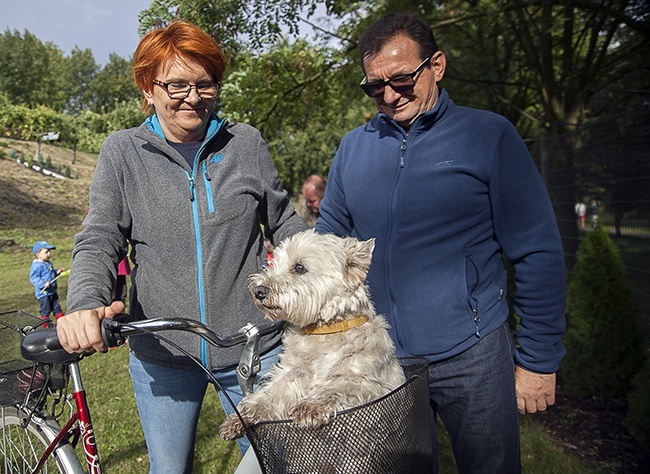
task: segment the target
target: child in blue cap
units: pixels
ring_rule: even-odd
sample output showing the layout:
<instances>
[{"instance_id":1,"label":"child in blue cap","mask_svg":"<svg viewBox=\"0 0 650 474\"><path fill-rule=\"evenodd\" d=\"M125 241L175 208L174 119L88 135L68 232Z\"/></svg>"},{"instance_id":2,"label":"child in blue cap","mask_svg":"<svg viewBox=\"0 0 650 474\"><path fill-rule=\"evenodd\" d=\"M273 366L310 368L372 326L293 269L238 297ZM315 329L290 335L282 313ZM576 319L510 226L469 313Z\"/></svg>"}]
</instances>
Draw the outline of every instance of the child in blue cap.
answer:
<instances>
[{"instance_id":1,"label":"child in blue cap","mask_svg":"<svg viewBox=\"0 0 650 474\"><path fill-rule=\"evenodd\" d=\"M56 279L62 273L64 269L55 269L50 261L51 255L51 250L57 248L44 241L37 241L33 247L33 251L35 258L31 265L29 279L31 283L35 288L35 295L40 304L40 316L45 322L43 327L47 327L47 322L51 313L57 319L64 315L61 309L57 292L57 286Z\"/></svg>"}]
</instances>

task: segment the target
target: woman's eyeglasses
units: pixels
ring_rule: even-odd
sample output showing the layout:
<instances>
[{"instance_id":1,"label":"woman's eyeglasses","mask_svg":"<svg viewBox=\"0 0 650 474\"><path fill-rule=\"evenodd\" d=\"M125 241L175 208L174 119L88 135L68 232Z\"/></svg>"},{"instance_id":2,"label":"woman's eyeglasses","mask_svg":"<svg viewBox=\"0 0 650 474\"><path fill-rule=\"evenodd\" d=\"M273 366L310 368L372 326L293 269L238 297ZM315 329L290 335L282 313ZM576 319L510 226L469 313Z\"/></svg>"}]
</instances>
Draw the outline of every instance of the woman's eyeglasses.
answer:
<instances>
[{"instance_id":1,"label":"woman's eyeglasses","mask_svg":"<svg viewBox=\"0 0 650 474\"><path fill-rule=\"evenodd\" d=\"M367 77L365 77L360 84L360 86L368 97L377 98L384 94L385 86L388 85L394 90L399 93L407 92L413 89L415 85L415 77L430 60L432 56L428 56L412 73L400 75L384 81L367 82Z\"/></svg>"},{"instance_id":2,"label":"woman's eyeglasses","mask_svg":"<svg viewBox=\"0 0 650 474\"><path fill-rule=\"evenodd\" d=\"M202 100L210 100L217 96L220 84L219 82L211 82L196 84L192 84L180 82L164 82L154 79L152 80L153 84L163 87L171 99L185 99L189 94L192 88L196 89L197 93Z\"/></svg>"}]
</instances>

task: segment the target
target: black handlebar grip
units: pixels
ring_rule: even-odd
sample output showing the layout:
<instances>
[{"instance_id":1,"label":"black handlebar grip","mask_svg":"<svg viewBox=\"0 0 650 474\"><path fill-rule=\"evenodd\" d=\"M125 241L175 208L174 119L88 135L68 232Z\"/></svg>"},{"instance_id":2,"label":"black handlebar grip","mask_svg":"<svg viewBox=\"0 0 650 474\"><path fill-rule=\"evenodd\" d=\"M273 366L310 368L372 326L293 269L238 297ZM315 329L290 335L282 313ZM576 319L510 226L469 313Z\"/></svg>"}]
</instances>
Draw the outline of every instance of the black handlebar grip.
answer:
<instances>
[{"instance_id":1,"label":"black handlebar grip","mask_svg":"<svg viewBox=\"0 0 650 474\"><path fill-rule=\"evenodd\" d=\"M110 318L106 318L102 320L101 327L101 333L102 339L104 343L107 347L117 347L122 345L127 341L121 333L119 317L116 317L116 319Z\"/></svg>"},{"instance_id":2,"label":"black handlebar grip","mask_svg":"<svg viewBox=\"0 0 650 474\"><path fill-rule=\"evenodd\" d=\"M24 359L36 362L63 364L78 360L79 354L70 354L63 349L58 339L56 329L52 327L50 328L42 328L26 334L21 343L21 354Z\"/></svg>"},{"instance_id":3,"label":"black handlebar grip","mask_svg":"<svg viewBox=\"0 0 650 474\"><path fill-rule=\"evenodd\" d=\"M57 333L55 329L54 329L46 335L44 340L44 344L47 349L51 351L55 351L63 348L59 340Z\"/></svg>"}]
</instances>

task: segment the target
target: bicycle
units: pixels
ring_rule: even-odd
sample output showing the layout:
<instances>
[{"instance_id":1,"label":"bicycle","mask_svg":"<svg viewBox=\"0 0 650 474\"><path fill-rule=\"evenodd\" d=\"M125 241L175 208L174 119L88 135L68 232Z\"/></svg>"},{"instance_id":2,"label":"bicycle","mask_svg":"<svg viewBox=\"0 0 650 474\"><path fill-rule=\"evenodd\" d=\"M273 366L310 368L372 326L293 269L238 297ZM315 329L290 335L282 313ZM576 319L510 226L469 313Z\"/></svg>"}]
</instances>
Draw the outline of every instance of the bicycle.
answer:
<instances>
[{"instance_id":1,"label":"bicycle","mask_svg":"<svg viewBox=\"0 0 650 474\"><path fill-rule=\"evenodd\" d=\"M296 472L395 473L430 472L433 464L428 395L428 363L425 359L407 358L401 360L408 379L403 385L378 400L341 412L326 427L311 429L296 428L291 420L262 422L246 428L252 446L240 463L252 471L273 474ZM102 336L106 345L112 347L122 345L128 337L144 333L153 334L161 331L180 330L196 334L217 347L245 346L236 372L244 395L252 390L255 378L260 369L258 342L260 337L279 330L283 321L259 328L251 324L245 326L235 335L223 338L206 326L196 321L180 318L159 318L127 323L118 318L104 320L102 324ZM62 430L46 411L30 412L26 403L9 407L17 412L16 418L28 419L26 424L2 422L2 427L20 425L24 432L45 432L45 436L37 437L40 451L29 445L30 458L53 462L61 473L84 473L71 445L80 437L70 426L70 420ZM25 334L21 347L23 356L37 364L61 364L70 368L73 382L73 394L83 392L78 366L79 356L72 356L61 349L54 329L42 329ZM92 473L102 472L94 443L94 456L85 460ZM86 410L85 396L75 396L81 403L73 413L71 420ZM49 431L41 428L43 419L49 420ZM258 463L251 463L251 452L255 455ZM38 472L37 470L7 471L8 472ZM212 376L195 358L196 363ZM88 412L88 426L92 429ZM7 456L4 446L1 453Z\"/></svg>"}]
</instances>

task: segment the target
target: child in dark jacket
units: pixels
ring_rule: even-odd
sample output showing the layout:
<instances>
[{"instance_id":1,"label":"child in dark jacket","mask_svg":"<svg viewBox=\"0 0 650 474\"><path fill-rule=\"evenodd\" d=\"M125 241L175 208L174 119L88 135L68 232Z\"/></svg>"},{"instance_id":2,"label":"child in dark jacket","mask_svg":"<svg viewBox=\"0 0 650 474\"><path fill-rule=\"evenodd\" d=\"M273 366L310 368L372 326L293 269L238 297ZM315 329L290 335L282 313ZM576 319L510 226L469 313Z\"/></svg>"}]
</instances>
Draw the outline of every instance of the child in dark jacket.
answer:
<instances>
[{"instance_id":1,"label":"child in dark jacket","mask_svg":"<svg viewBox=\"0 0 650 474\"><path fill-rule=\"evenodd\" d=\"M40 304L40 318L45 321L44 326L46 328L50 313L57 319L65 314L61 310L58 296L56 279L62 273L64 269L55 269L53 265L50 261L51 255L51 250L56 248L45 241L37 241L33 247L33 252L35 256L30 268L29 280L35 288L35 295Z\"/></svg>"}]
</instances>

